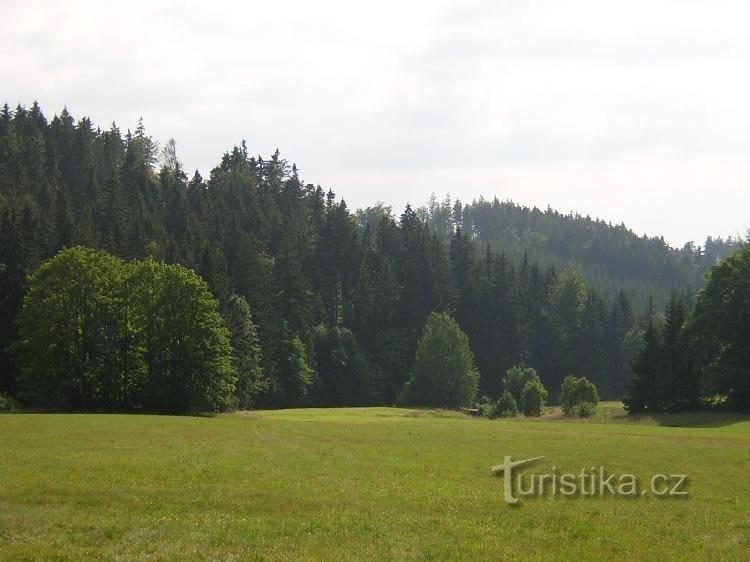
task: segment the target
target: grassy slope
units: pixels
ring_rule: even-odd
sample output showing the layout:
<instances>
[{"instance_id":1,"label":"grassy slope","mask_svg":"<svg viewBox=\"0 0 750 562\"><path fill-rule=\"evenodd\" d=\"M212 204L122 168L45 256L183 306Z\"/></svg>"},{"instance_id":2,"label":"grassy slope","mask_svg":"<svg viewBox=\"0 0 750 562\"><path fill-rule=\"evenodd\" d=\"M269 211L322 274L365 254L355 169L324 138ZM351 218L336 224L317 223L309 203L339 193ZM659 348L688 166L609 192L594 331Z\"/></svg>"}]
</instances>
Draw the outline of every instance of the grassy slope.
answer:
<instances>
[{"instance_id":1,"label":"grassy slope","mask_svg":"<svg viewBox=\"0 0 750 562\"><path fill-rule=\"evenodd\" d=\"M750 423L740 418L685 417L667 422L692 422L702 427L663 427L658 420L625 421L618 406L609 404L596 419L580 423L556 419L495 421L396 409L291 410L201 418L145 416L12 414L0 416L0 558L65 558L249 559L485 559L518 556L535 559L748 559L750 552ZM517 509L502 503L502 479L490 476L490 468L508 454L520 459L545 454L535 471L557 466L569 472L603 464L612 473L632 472L644 479L657 472L687 472L691 479L688 499L624 498L529 498Z\"/></svg>"}]
</instances>

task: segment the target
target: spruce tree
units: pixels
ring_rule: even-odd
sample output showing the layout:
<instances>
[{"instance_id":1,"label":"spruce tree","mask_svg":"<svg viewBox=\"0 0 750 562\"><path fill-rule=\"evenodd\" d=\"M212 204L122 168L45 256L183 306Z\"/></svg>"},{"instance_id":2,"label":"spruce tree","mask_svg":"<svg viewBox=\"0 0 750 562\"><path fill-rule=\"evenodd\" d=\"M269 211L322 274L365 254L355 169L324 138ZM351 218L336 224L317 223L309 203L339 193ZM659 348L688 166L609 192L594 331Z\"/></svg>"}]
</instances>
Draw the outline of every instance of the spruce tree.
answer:
<instances>
[{"instance_id":1,"label":"spruce tree","mask_svg":"<svg viewBox=\"0 0 750 562\"><path fill-rule=\"evenodd\" d=\"M623 399L625 407L630 413L659 410L660 404L658 399L661 383L662 353L663 347L660 331L654 323L653 317L649 317L643 337L643 347L633 365L634 375L626 386L626 394Z\"/></svg>"},{"instance_id":2,"label":"spruce tree","mask_svg":"<svg viewBox=\"0 0 750 562\"><path fill-rule=\"evenodd\" d=\"M233 363L237 374L237 380L234 392L234 398L239 409L247 409L252 407L257 403L258 397L268 389L269 383L263 371L262 353L258 340L256 327L253 321L250 307L244 297L235 294L231 296L222 308L222 313L231 335Z\"/></svg>"}]
</instances>

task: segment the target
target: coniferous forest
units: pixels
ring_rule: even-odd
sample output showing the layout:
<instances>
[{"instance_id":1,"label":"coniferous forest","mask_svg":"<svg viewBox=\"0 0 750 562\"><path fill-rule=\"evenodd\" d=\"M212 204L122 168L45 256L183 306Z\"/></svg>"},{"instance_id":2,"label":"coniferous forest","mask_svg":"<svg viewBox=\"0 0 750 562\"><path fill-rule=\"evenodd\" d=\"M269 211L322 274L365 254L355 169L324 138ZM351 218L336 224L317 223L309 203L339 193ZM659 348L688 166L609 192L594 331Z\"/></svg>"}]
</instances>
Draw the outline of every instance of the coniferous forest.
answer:
<instances>
[{"instance_id":1,"label":"coniferous forest","mask_svg":"<svg viewBox=\"0 0 750 562\"><path fill-rule=\"evenodd\" d=\"M160 148L141 123L132 131L122 131L115 124L103 129L64 110L49 120L36 103L29 108L4 106L0 119L0 392L23 397L24 361L44 355L21 350L24 324L19 317L31 274L62 249L81 246L105 252L123 261L111 271L152 270L157 264L183 266L163 274L188 280L213 323L221 313L225 330L215 345L234 348L234 366L221 366L236 389L233 403L222 390L208 406L273 407L395 404L413 370L416 347L430 313L448 313L466 335L478 369L478 394L498 398L506 370L520 363L533 366L553 396L567 375L586 376L606 399L629 395L633 410L695 407L701 402L698 367L673 368L682 357L679 346L689 346L685 330L721 324L699 302L693 322L694 292L702 288L707 270L742 245L734 240L711 239L674 250L662 239L636 235L625 227L575 215L522 207L511 202L432 200L425 206L408 206L399 213L379 202L365 209L349 210L342 195L304 181L298 169L276 153L267 158L252 155L244 141L224 154L207 179L183 169L172 140ZM733 386L746 375L740 365L747 350L741 343L725 369ZM170 409L153 401L161 390L141 387L132 396L150 409ZM667 389L682 385L685 372L696 391L674 400ZM148 283L125 280L118 287L154 294ZM152 359L149 345L131 346L144 365ZM123 300L116 314L133 312L131 293L119 293ZM656 395L646 383L668 371ZM68 407L98 407L84 401ZM712 392L726 392L720 383Z\"/></svg>"}]
</instances>

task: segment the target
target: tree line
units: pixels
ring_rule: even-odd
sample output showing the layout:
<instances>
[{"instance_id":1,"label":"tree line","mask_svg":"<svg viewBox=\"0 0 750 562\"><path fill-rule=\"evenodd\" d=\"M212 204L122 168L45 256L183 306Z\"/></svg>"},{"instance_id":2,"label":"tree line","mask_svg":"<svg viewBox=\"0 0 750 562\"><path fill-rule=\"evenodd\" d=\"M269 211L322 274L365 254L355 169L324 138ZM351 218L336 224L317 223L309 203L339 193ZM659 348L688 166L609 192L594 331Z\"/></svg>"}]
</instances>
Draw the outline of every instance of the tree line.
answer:
<instances>
[{"instance_id":1,"label":"tree line","mask_svg":"<svg viewBox=\"0 0 750 562\"><path fill-rule=\"evenodd\" d=\"M746 410L750 408L750 245L742 244L740 249L712 268L708 275L705 287L698 292L693 303L679 294L674 294L667 306L662 320L654 316L649 317L643 338L643 346L634 363L635 375L628 383L624 402L630 412L684 411L719 407L734 410Z\"/></svg>"},{"instance_id":2,"label":"tree line","mask_svg":"<svg viewBox=\"0 0 750 562\"><path fill-rule=\"evenodd\" d=\"M152 263L184 266L205 280L220 309L236 352L232 369L239 373L242 361L254 375L247 377L245 389L231 398L244 406L395 404L411 374L419 338L430 312L449 312L466 335L476 358L479 393L494 397L500 394L502 374L516 363L534 364L545 386L556 390L571 371L593 380L603 397L621 397L646 326L627 286L598 283L586 267L565 259L553 260L539 252L520 252L487 242L476 211L465 205L446 229L436 226L435 215L407 206L399 217L380 204L352 213L343 199L301 179L299 171L276 152L268 159L250 155L245 142L225 153L206 181L197 171L189 179L178 159L173 140L160 150L141 122L134 131L123 132L114 124L102 131L85 118L76 121L66 109L49 121L36 104L0 112L0 391L16 396L22 371L13 343L19 340L18 317L24 295L25 278L61 249L79 246L103 250L128 262L150 258ZM592 235L594 242L610 231L601 226ZM556 223L569 219L550 214Z\"/></svg>"},{"instance_id":3,"label":"tree line","mask_svg":"<svg viewBox=\"0 0 750 562\"><path fill-rule=\"evenodd\" d=\"M615 225L575 213L562 214L548 207L544 210L522 206L510 201L479 199L464 205L447 197L441 202L433 195L427 205L416 212L437 232L447 239L459 226L474 239L491 245L494 250L505 254L514 261L520 261L524 255L542 264L560 269L572 261L578 265L587 284L608 300L615 298L619 292L624 292L636 310L643 313L650 304L660 309L668 303L672 291L692 291L701 288L706 270L738 248L739 240L708 237L701 246L689 241L680 249L671 248L662 237L638 236L623 224Z\"/></svg>"}]
</instances>

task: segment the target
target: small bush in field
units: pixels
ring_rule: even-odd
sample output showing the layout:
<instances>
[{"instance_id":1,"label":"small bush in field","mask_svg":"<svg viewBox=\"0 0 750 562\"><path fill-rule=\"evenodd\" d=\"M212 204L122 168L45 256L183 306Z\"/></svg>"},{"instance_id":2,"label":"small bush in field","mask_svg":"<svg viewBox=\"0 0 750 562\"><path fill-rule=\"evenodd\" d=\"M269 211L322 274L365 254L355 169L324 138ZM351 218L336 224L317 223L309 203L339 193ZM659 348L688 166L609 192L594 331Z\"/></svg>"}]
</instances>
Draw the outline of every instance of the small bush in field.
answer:
<instances>
[{"instance_id":1,"label":"small bush in field","mask_svg":"<svg viewBox=\"0 0 750 562\"><path fill-rule=\"evenodd\" d=\"M537 417L541 415L544 410L548 393L540 381L536 380L530 380L525 385L521 394L520 408L524 415Z\"/></svg>"},{"instance_id":2,"label":"small bush in field","mask_svg":"<svg viewBox=\"0 0 750 562\"><path fill-rule=\"evenodd\" d=\"M506 391L500 395L498 400L494 405L491 415L492 418L505 417L515 417L518 413L518 407L516 401L510 392Z\"/></svg>"},{"instance_id":3,"label":"small bush in field","mask_svg":"<svg viewBox=\"0 0 750 562\"><path fill-rule=\"evenodd\" d=\"M565 378L561 386L560 399L563 415L571 417L586 417L594 414L599 400L598 392L594 384L585 377L576 377L571 375Z\"/></svg>"}]
</instances>

